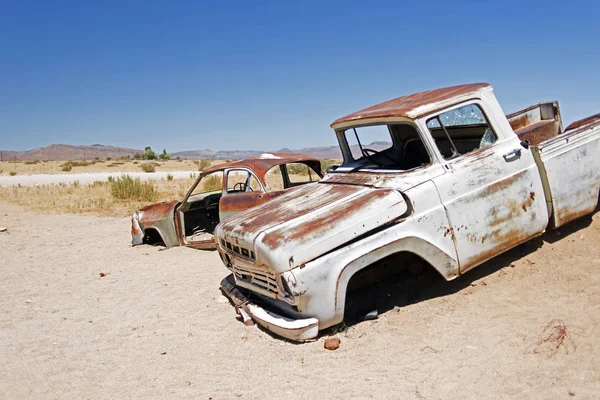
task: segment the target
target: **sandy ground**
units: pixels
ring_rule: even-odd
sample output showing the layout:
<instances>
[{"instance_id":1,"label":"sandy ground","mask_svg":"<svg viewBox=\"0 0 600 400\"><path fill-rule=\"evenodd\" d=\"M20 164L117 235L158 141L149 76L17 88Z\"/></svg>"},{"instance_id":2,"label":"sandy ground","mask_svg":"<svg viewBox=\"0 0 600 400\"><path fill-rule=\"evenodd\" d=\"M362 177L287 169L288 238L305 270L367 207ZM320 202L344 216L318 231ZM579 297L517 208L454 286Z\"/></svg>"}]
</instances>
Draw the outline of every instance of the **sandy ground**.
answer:
<instances>
[{"instance_id":1,"label":"sandy ground","mask_svg":"<svg viewBox=\"0 0 600 400\"><path fill-rule=\"evenodd\" d=\"M72 215L36 215L11 204L0 203L0 226L8 227L8 233L0 233L0 398L162 398L226 399L281 398L473 399L492 398L599 398L600 390L600 213L511 251L452 282L428 285L408 302L399 297L395 300L402 307L385 312L376 320L358 323L334 335L342 340L338 351L324 350L323 339L300 345L282 341L255 327L247 327L235 319L234 311L219 293L218 284L227 273L215 253L179 248L163 251L156 247L129 247L129 220ZM564 342L557 342L559 319L566 327Z\"/></svg>"}]
</instances>

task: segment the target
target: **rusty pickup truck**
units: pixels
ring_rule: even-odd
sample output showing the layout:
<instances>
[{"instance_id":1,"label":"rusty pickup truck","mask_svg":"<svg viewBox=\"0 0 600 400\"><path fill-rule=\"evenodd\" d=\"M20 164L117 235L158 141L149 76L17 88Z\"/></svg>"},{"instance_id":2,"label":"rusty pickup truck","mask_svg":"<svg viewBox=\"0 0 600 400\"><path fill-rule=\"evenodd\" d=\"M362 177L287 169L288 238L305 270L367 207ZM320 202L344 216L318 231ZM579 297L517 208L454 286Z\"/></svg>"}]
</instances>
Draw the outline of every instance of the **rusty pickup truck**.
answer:
<instances>
[{"instance_id":1,"label":"rusty pickup truck","mask_svg":"<svg viewBox=\"0 0 600 400\"><path fill-rule=\"evenodd\" d=\"M321 330L343 322L349 289L366 284L364 272L382 265L392 273L413 263L420 263L435 270L446 280L451 280L501 253L535 237L595 210L600 192L600 114L572 123L564 131L557 102L541 103L505 117L489 84L469 84L408 95L373 106L338 119L332 124L343 155L343 163L318 183L285 194L270 202L239 214L219 224L215 231L219 254L224 264L233 273L221 282L221 289L238 307L239 312L276 334L294 341L311 340Z\"/></svg>"},{"instance_id":2,"label":"rusty pickup truck","mask_svg":"<svg viewBox=\"0 0 600 400\"><path fill-rule=\"evenodd\" d=\"M265 153L261 155L213 166L202 171L183 199L152 204L134 212L131 219L132 245L149 244L162 244L167 247L184 246L199 249L214 249L213 229L216 225L228 217L279 196L287 190L304 184L318 181L323 175L319 160L302 154L274 153Z\"/></svg>"}]
</instances>

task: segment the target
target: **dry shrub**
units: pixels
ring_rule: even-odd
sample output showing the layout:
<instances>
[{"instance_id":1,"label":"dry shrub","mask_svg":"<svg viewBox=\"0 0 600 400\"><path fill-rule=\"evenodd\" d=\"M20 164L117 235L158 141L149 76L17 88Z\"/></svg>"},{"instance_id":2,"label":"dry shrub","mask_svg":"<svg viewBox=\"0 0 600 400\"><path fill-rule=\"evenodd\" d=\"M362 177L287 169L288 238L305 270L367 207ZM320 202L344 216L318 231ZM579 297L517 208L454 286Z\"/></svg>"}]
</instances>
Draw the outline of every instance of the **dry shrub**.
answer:
<instances>
[{"instance_id":1,"label":"dry shrub","mask_svg":"<svg viewBox=\"0 0 600 400\"><path fill-rule=\"evenodd\" d=\"M172 181L174 178L174 176L173 175L169 173L168 175L167 173L167 179L168 181Z\"/></svg>"},{"instance_id":2,"label":"dry shrub","mask_svg":"<svg viewBox=\"0 0 600 400\"><path fill-rule=\"evenodd\" d=\"M41 161L37 160L32 160L34 161L27 161L26 160L25 165L34 165L39 163Z\"/></svg>"},{"instance_id":3,"label":"dry shrub","mask_svg":"<svg viewBox=\"0 0 600 400\"><path fill-rule=\"evenodd\" d=\"M112 196L120 200L134 200L147 202L156 201L158 196L154 186L151 182L141 182L140 178L135 178L135 179L128 175L124 175L110 183L110 190Z\"/></svg>"},{"instance_id":4,"label":"dry shrub","mask_svg":"<svg viewBox=\"0 0 600 400\"><path fill-rule=\"evenodd\" d=\"M70 164L65 164L64 166L63 164L62 171L66 172L70 172L72 170L73 166Z\"/></svg>"},{"instance_id":5,"label":"dry shrub","mask_svg":"<svg viewBox=\"0 0 600 400\"><path fill-rule=\"evenodd\" d=\"M196 161L197 166L198 164L198 169L199 171L203 171L211 166L211 161L207 159L202 159L198 161Z\"/></svg>"},{"instance_id":6,"label":"dry shrub","mask_svg":"<svg viewBox=\"0 0 600 400\"><path fill-rule=\"evenodd\" d=\"M9 174L10 176L14 176L18 174L17 173L16 171L13 171L9 172Z\"/></svg>"},{"instance_id":7,"label":"dry shrub","mask_svg":"<svg viewBox=\"0 0 600 400\"><path fill-rule=\"evenodd\" d=\"M60 165L60 167L64 168L70 166L71 168L74 167L84 167L95 164L93 163L95 162L79 161L69 161Z\"/></svg>"},{"instance_id":8,"label":"dry shrub","mask_svg":"<svg viewBox=\"0 0 600 400\"><path fill-rule=\"evenodd\" d=\"M555 356L562 348L566 354L570 354L576 350L576 346L564 322L559 319L553 319L545 326L542 329L538 336L538 339L531 351L536 354L544 354L550 357Z\"/></svg>"},{"instance_id":9,"label":"dry shrub","mask_svg":"<svg viewBox=\"0 0 600 400\"><path fill-rule=\"evenodd\" d=\"M291 163L286 165L289 174L296 175L304 176L308 175L308 172L309 168L307 165L299 163Z\"/></svg>"},{"instance_id":10,"label":"dry shrub","mask_svg":"<svg viewBox=\"0 0 600 400\"><path fill-rule=\"evenodd\" d=\"M154 163L144 163L140 165L140 167L144 172L148 173L152 173L156 171L156 167Z\"/></svg>"},{"instance_id":11,"label":"dry shrub","mask_svg":"<svg viewBox=\"0 0 600 400\"><path fill-rule=\"evenodd\" d=\"M220 176L214 175L210 175L208 176L207 176L202 179L203 185L203 192L221 191L222 187L222 180Z\"/></svg>"}]
</instances>

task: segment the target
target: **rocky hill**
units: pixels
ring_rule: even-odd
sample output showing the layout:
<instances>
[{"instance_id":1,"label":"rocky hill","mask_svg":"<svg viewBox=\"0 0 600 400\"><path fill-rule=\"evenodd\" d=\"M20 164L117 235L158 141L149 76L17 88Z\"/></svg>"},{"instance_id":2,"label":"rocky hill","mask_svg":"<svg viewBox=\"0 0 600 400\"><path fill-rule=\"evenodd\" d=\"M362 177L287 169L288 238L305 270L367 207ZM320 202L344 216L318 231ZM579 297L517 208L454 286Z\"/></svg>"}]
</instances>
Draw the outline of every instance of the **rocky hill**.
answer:
<instances>
[{"instance_id":1,"label":"rocky hill","mask_svg":"<svg viewBox=\"0 0 600 400\"><path fill-rule=\"evenodd\" d=\"M2 151L2 160L6 161L19 160L23 161L32 160L90 160L96 157L103 159L110 157L114 159L123 156L133 156L136 152L141 153L144 151L134 149L96 144L87 146L83 145L78 146L63 144L54 144L52 145L23 152L9 151Z\"/></svg>"}]
</instances>

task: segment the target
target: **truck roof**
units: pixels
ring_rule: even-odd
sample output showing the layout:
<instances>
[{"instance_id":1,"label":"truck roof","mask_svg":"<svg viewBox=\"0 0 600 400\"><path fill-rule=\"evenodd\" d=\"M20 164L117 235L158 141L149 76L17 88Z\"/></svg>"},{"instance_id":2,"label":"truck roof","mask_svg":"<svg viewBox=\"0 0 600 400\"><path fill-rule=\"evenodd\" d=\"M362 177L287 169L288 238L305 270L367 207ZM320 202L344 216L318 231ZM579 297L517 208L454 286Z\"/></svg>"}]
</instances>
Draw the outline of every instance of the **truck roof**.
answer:
<instances>
[{"instance_id":1,"label":"truck roof","mask_svg":"<svg viewBox=\"0 0 600 400\"><path fill-rule=\"evenodd\" d=\"M390 118L401 117L413 119L445 107L459 98L467 97L492 87L487 83L472 83L468 84L437 89L413 94L386 101L342 117L334 121L331 125L332 128L336 129L359 124L362 122L371 122L365 120L372 120L380 118Z\"/></svg>"}]
</instances>

